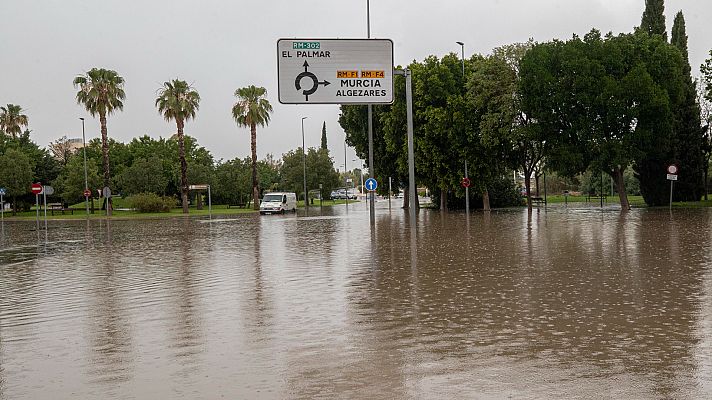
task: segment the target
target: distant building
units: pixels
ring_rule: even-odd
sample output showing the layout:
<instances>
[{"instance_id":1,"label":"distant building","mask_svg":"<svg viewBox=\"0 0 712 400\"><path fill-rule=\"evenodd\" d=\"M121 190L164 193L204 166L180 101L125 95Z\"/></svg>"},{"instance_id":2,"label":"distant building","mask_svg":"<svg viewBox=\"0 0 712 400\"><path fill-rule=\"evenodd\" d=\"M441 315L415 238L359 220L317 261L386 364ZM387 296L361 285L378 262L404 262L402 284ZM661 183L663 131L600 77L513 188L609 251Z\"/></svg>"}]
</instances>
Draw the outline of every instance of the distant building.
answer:
<instances>
[{"instance_id":1,"label":"distant building","mask_svg":"<svg viewBox=\"0 0 712 400\"><path fill-rule=\"evenodd\" d=\"M71 138L67 140L67 144L70 152L74 153L83 148L83 142L82 138Z\"/></svg>"}]
</instances>

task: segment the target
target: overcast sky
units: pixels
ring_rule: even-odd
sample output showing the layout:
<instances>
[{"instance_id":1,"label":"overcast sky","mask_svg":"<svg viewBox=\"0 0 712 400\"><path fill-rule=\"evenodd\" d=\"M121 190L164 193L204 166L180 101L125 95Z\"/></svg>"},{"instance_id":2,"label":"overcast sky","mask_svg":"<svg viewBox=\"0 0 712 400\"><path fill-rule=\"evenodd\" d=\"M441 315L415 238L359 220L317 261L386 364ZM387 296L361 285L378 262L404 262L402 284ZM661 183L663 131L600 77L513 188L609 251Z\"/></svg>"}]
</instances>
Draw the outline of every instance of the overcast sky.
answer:
<instances>
[{"instance_id":1,"label":"overcast sky","mask_svg":"<svg viewBox=\"0 0 712 400\"><path fill-rule=\"evenodd\" d=\"M120 0L0 0L0 104L21 104L29 118L33 140L43 146L62 136L81 137L80 117L88 115L76 102L72 78L94 67L113 69L126 79L124 111L108 117L108 135L124 142L142 134L167 137L175 132L175 124L163 121L154 106L157 89L167 80L177 78L190 82L202 96L196 119L186 124L186 133L197 138L218 160L248 156L250 148L248 129L237 127L231 117L234 89L252 84L266 87L274 110L270 126L258 130L258 157L271 153L277 156L301 145L300 118L305 115L306 147L319 146L322 121L326 121L329 146L338 168L342 169L344 133L338 124L338 105L281 105L277 99L276 41L280 38L357 38L366 36L366 0L341 1L329 0ZM393 39L396 65L460 50L455 41L464 41L466 56L488 52L499 45L528 40L545 41L588 32L593 27L605 32L629 32L640 22L645 0L402 0L371 0L371 37ZM675 13L682 8L685 15L694 75L712 47L712 0L667 0L665 13L669 32ZM99 119L87 118L87 139L99 136ZM353 168L354 152L349 148L348 167Z\"/></svg>"}]
</instances>

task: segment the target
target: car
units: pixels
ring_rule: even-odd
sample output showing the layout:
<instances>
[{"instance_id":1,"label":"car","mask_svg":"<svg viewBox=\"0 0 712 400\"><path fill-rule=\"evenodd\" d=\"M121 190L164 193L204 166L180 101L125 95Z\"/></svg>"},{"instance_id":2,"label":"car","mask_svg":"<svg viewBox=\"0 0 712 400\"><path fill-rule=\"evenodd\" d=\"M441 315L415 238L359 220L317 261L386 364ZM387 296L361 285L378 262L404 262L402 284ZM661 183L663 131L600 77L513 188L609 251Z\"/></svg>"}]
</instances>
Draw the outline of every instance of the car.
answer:
<instances>
[{"instance_id":1,"label":"car","mask_svg":"<svg viewBox=\"0 0 712 400\"><path fill-rule=\"evenodd\" d=\"M336 191L332 191L329 197L333 200L342 200L347 199L347 193L345 189L337 189Z\"/></svg>"},{"instance_id":2,"label":"car","mask_svg":"<svg viewBox=\"0 0 712 400\"><path fill-rule=\"evenodd\" d=\"M357 199L357 195L359 193L354 189L349 189L344 195L350 199Z\"/></svg>"}]
</instances>

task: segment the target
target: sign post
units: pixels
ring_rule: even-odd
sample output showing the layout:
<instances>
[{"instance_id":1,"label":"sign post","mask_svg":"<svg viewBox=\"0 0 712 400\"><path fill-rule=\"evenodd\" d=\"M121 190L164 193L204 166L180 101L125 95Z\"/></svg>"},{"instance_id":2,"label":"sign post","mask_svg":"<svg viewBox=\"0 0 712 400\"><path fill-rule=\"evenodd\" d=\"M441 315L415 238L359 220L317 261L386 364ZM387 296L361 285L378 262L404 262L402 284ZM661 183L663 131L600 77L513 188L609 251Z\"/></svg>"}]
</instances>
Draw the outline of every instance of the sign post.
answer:
<instances>
[{"instance_id":1,"label":"sign post","mask_svg":"<svg viewBox=\"0 0 712 400\"><path fill-rule=\"evenodd\" d=\"M471 185L471 181L468 176L467 169L467 161L465 161L465 177L462 179L461 184L465 189L466 201L466 214L469 215L469 188Z\"/></svg>"},{"instance_id":2,"label":"sign post","mask_svg":"<svg viewBox=\"0 0 712 400\"><path fill-rule=\"evenodd\" d=\"M43 187L41 183L33 183L31 186L31 191L36 197L36 224L38 231L39 229L39 194L41 194L43 190Z\"/></svg>"},{"instance_id":3,"label":"sign post","mask_svg":"<svg viewBox=\"0 0 712 400\"><path fill-rule=\"evenodd\" d=\"M211 219L212 210L211 205L211 194L210 185L208 184L198 184L196 185L189 185L189 190L207 190L208 192L209 213L209 219Z\"/></svg>"},{"instance_id":4,"label":"sign post","mask_svg":"<svg viewBox=\"0 0 712 400\"><path fill-rule=\"evenodd\" d=\"M111 191L109 187L107 186L105 187L104 187L102 191L102 195L105 197L106 211L106 216L109 216L109 200L111 196Z\"/></svg>"},{"instance_id":5,"label":"sign post","mask_svg":"<svg viewBox=\"0 0 712 400\"><path fill-rule=\"evenodd\" d=\"M369 174L375 176L373 163L372 104L389 104L393 102L393 42L388 39L367 39L281 39L277 41L278 77L278 96L281 104L368 104ZM375 222L373 203L375 194L369 193L371 224Z\"/></svg>"},{"instance_id":6,"label":"sign post","mask_svg":"<svg viewBox=\"0 0 712 400\"><path fill-rule=\"evenodd\" d=\"M667 178L670 182L670 194L669 209L671 210L672 206L673 196L673 187L674 181L676 181L678 177L678 174L679 170L677 166L678 165L672 164L667 167Z\"/></svg>"}]
</instances>

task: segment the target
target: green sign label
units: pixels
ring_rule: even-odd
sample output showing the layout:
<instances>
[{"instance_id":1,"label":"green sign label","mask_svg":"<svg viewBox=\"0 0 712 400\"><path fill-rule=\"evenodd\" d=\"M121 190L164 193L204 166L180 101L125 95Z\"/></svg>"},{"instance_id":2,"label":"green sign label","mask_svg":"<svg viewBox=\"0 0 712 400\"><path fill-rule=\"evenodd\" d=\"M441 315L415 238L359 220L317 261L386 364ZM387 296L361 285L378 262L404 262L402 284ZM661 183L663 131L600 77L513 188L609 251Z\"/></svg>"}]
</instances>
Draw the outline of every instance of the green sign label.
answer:
<instances>
[{"instance_id":1,"label":"green sign label","mask_svg":"<svg viewBox=\"0 0 712 400\"><path fill-rule=\"evenodd\" d=\"M320 49L320 42L293 42L293 49Z\"/></svg>"}]
</instances>

